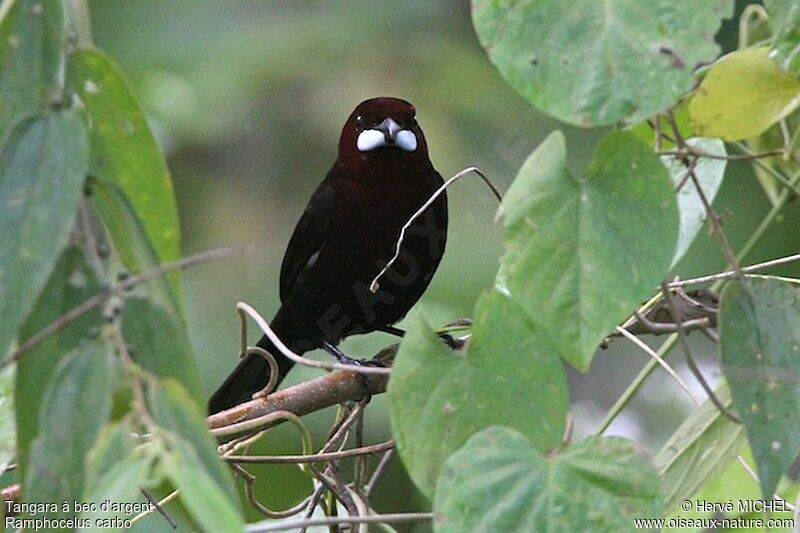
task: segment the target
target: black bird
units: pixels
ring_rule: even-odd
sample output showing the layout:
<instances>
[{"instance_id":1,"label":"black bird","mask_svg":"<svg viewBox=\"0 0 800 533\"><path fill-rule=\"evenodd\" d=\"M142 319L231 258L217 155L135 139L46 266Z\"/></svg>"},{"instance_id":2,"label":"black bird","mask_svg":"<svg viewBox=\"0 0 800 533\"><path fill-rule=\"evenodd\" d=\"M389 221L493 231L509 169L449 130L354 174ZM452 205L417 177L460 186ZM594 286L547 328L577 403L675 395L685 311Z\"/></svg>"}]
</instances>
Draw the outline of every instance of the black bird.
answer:
<instances>
[{"instance_id":1,"label":"black bird","mask_svg":"<svg viewBox=\"0 0 800 533\"><path fill-rule=\"evenodd\" d=\"M416 120L414 106L401 99L382 97L364 101L355 108L342 129L336 162L313 194L289 241L280 272L280 307L270 325L281 340L297 354L321 347L341 359L345 356L335 346L346 336L380 330L400 334L392 325L404 316L425 291L444 253L448 218L446 195L442 193L407 229L398 259L381 278L377 292L370 292L370 283L393 256L401 229L444 182L430 162L425 138ZM251 355L244 358L211 398L208 407L211 414L247 401L268 383L269 367L261 356ZM256 344L271 353L279 364L279 383L294 363L281 354L265 336Z\"/></svg>"}]
</instances>

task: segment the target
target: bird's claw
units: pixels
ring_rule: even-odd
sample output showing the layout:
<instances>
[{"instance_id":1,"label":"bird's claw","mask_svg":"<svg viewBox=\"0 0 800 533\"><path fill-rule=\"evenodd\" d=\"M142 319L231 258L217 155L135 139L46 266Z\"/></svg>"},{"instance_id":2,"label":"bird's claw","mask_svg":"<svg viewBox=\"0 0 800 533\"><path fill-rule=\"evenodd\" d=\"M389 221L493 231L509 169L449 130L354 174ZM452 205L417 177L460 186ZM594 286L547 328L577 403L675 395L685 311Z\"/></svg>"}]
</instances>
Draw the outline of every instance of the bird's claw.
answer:
<instances>
[{"instance_id":1,"label":"bird's claw","mask_svg":"<svg viewBox=\"0 0 800 533\"><path fill-rule=\"evenodd\" d=\"M459 349L459 345L453 336L448 333L439 333L439 337L447 346L453 350Z\"/></svg>"}]
</instances>

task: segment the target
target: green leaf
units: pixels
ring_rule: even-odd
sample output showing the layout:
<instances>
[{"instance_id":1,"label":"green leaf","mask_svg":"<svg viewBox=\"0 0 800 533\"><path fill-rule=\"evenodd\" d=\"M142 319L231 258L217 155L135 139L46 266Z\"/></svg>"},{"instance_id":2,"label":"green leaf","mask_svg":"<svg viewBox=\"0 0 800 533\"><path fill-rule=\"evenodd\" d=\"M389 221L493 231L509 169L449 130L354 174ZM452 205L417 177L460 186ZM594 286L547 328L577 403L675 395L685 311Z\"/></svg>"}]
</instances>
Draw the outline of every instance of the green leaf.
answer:
<instances>
[{"instance_id":1,"label":"green leaf","mask_svg":"<svg viewBox=\"0 0 800 533\"><path fill-rule=\"evenodd\" d=\"M673 434L654 458L653 462L661 477L661 486L667 512L675 509L681 501L692 498L705 485L716 478L746 447L746 440L744 427L731 421L710 401L706 401L703 405L692 413ZM724 383L715 390L716 395L726 407L730 405L730 394L728 386Z\"/></svg>"},{"instance_id":2,"label":"green leaf","mask_svg":"<svg viewBox=\"0 0 800 533\"><path fill-rule=\"evenodd\" d=\"M67 71L67 87L80 97L91 125L91 172L93 176L113 182L121 188L144 227L147 238L161 263L180 258L180 230L176 204L171 180L165 160L151 132L146 119L131 89L119 68L110 58L97 50L81 49L69 56ZM146 258L139 257L135 250L119 251L127 267L134 272L147 265ZM111 237L117 247L125 248L127 235L111 227ZM169 275L175 295L181 300L180 279L177 272Z\"/></svg>"},{"instance_id":3,"label":"green leaf","mask_svg":"<svg viewBox=\"0 0 800 533\"><path fill-rule=\"evenodd\" d=\"M545 340L540 338L524 311L502 294L492 292L482 296L476 306L471 340L465 353L447 349L423 319L409 329L402 342L394 364L388 390L392 426L400 455L412 479L425 494L432 497L438 474L445 459L474 433L489 425L500 424L513 427L528 436L539 449L544 451L560 444L563 435L568 405L567 387L563 365ZM525 405L525 412L520 411L519 405Z\"/></svg>"},{"instance_id":4,"label":"green leaf","mask_svg":"<svg viewBox=\"0 0 800 533\"><path fill-rule=\"evenodd\" d=\"M89 531L111 528L116 520L129 520L140 513L126 511L131 508L129 504L136 504L136 509L143 509L145 499L140 488L147 479L148 472L151 466L152 459L136 453L128 456L118 457L116 462L95 485L91 487L82 501L95 504L95 508L81 514L80 518L91 524L83 529Z\"/></svg>"},{"instance_id":5,"label":"green leaf","mask_svg":"<svg viewBox=\"0 0 800 533\"><path fill-rule=\"evenodd\" d=\"M100 480L121 458L131 454L134 450L134 442L132 436L134 429L130 427L127 418L119 421L110 422L101 429L96 441L87 456L87 488L90 489L98 484Z\"/></svg>"},{"instance_id":6,"label":"green leaf","mask_svg":"<svg viewBox=\"0 0 800 533\"><path fill-rule=\"evenodd\" d=\"M62 58L62 48L64 40L62 7L60 0L8 0L0 6L0 88L0 144L12 124L22 116L36 113L58 98L60 91L59 75Z\"/></svg>"},{"instance_id":7,"label":"green leaf","mask_svg":"<svg viewBox=\"0 0 800 533\"><path fill-rule=\"evenodd\" d=\"M122 189L113 182L92 177L89 181L93 204L109 233L114 239L115 247L123 263L134 271L138 272L157 265L159 260L148 238L143 225ZM150 298L178 316L182 316L180 301L165 276L159 276L145 284L145 288Z\"/></svg>"},{"instance_id":8,"label":"green leaf","mask_svg":"<svg viewBox=\"0 0 800 533\"><path fill-rule=\"evenodd\" d=\"M43 403L45 386L51 379L62 359L76 348L83 340L97 337L100 332L101 312L99 308L87 313L22 356L17 363L15 395L18 458L24 477L28 451L39 430L38 422ZM92 270L86 263L80 250L71 246L63 252L46 286L20 332L20 340L24 342L43 328L100 291L101 287Z\"/></svg>"},{"instance_id":9,"label":"green leaf","mask_svg":"<svg viewBox=\"0 0 800 533\"><path fill-rule=\"evenodd\" d=\"M796 74L800 73L800 4L794 0L765 0L764 4L770 16L770 20L774 25L774 30L771 47L775 52L773 58L785 71Z\"/></svg>"},{"instance_id":10,"label":"green leaf","mask_svg":"<svg viewBox=\"0 0 800 533\"><path fill-rule=\"evenodd\" d=\"M47 386L43 403L45 407L40 413L38 421L39 432L31 447L29 463L24 484L26 501L45 502L80 501L83 495L86 476L86 458L110 412L111 398L110 376L112 355L106 345L99 342L92 342L81 346L69 356L64 358ZM70 512L66 512L59 506L58 516L75 516Z\"/></svg>"},{"instance_id":11,"label":"green leaf","mask_svg":"<svg viewBox=\"0 0 800 533\"><path fill-rule=\"evenodd\" d=\"M82 195L82 188L87 169L88 141L85 126L75 112L67 110L25 120L13 127L0 156L0 233L3 237L0 241L0 354L5 353L48 279L62 249L66 245Z\"/></svg>"},{"instance_id":12,"label":"green leaf","mask_svg":"<svg viewBox=\"0 0 800 533\"><path fill-rule=\"evenodd\" d=\"M678 158L671 156L661 156L662 161L669 171L676 186L682 183L681 189L677 196L680 216L679 234L677 248L673 257L671 266L675 266L687 251L706 220L706 211L696 187L691 179L687 174L687 166ZM713 201L722 182L726 166L726 160L703 157L699 159L694 169L694 173L701 188L709 204ZM705 153L725 157L726 151L723 143L720 139L703 138L692 138L685 141L689 146Z\"/></svg>"},{"instance_id":13,"label":"green leaf","mask_svg":"<svg viewBox=\"0 0 800 533\"><path fill-rule=\"evenodd\" d=\"M104 427L88 457L88 474L83 502L96 504L96 509L82 514L81 519L89 520L95 529L100 529L101 521L115 518L130 519L139 512L127 512L118 504L140 503L145 499L140 488L149 484L148 475L155 458L146 446L135 447L131 435L131 429L126 422L118 422Z\"/></svg>"},{"instance_id":14,"label":"green leaf","mask_svg":"<svg viewBox=\"0 0 800 533\"><path fill-rule=\"evenodd\" d=\"M190 514L205 531L242 531L244 527L244 521L239 511L230 498L207 472L197 467L197 460L191 447L181 443L172 450L177 454L166 463L166 472L180 491L180 497Z\"/></svg>"},{"instance_id":15,"label":"green leaf","mask_svg":"<svg viewBox=\"0 0 800 533\"><path fill-rule=\"evenodd\" d=\"M4 369L0 370L0 472L4 472L6 467L10 464L16 453L16 427L14 413L14 391L15 369L14 365L10 365Z\"/></svg>"},{"instance_id":16,"label":"green leaf","mask_svg":"<svg viewBox=\"0 0 800 533\"><path fill-rule=\"evenodd\" d=\"M192 452L180 451L184 461L188 457L192 458L194 468L205 473L220 489L225 495L228 502L236 506L239 501L234 499L235 491L230 471L218 456L216 445L207 430L205 419L200 409L178 382L167 378L163 382L161 386L153 387L149 390L149 407L155 420L161 428L176 435Z\"/></svg>"},{"instance_id":17,"label":"green leaf","mask_svg":"<svg viewBox=\"0 0 800 533\"><path fill-rule=\"evenodd\" d=\"M616 124L620 121L635 123L668 108L694 84L693 69L699 64L712 61L720 51L713 39L722 19L732 15L733 1L697 0L693 2L618 0L538 0L472 0L472 17L477 34L490 59L510 85L537 107L560 120L582 127Z\"/></svg>"},{"instance_id":18,"label":"green leaf","mask_svg":"<svg viewBox=\"0 0 800 533\"><path fill-rule=\"evenodd\" d=\"M172 378L181 383L196 403L201 404L206 400L185 327L176 316L150 300L136 297L126 298L122 316L122 332L135 362L144 369L158 376Z\"/></svg>"},{"instance_id":19,"label":"green leaf","mask_svg":"<svg viewBox=\"0 0 800 533\"><path fill-rule=\"evenodd\" d=\"M757 136L778 121L793 112L800 104L800 82L782 70L769 57L769 49L764 47L737 51L725 56L715 63L706 75L689 104L689 114L694 128L698 135L721 138L729 141L733 141Z\"/></svg>"},{"instance_id":20,"label":"green leaf","mask_svg":"<svg viewBox=\"0 0 800 533\"><path fill-rule=\"evenodd\" d=\"M634 442L621 438L590 438L569 447L554 457L546 457L522 434L506 427L490 427L476 434L447 460L438 483L433 508L436 516L434 526L436 532L490 531L519 532L544 531L633 531L635 518L656 518L663 515L657 475L641 449Z\"/></svg>"},{"instance_id":21,"label":"green leaf","mask_svg":"<svg viewBox=\"0 0 800 533\"><path fill-rule=\"evenodd\" d=\"M742 419L755 459L764 498L771 499L782 475L789 469L800 451L800 299L797 288L788 283L772 279L749 279L744 282L736 280L730 282L723 292L720 307L720 349L723 372L730 386L734 406Z\"/></svg>"},{"instance_id":22,"label":"green leaf","mask_svg":"<svg viewBox=\"0 0 800 533\"><path fill-rule=\"evenodd\" d=\"M612 132L601 140L584 177L576 177L567 169L565 141L560 131L548 137L525 162L505 196L499 214L504 215L506 249L496 283L501 292L508 292L544 330L560 355L581 371L588 370L594 352L609 330L632 313L636 305L648 296L668 271L677 239L678 215L672 180L658 158L629 132Z\"/></svg>"}]
</instances>

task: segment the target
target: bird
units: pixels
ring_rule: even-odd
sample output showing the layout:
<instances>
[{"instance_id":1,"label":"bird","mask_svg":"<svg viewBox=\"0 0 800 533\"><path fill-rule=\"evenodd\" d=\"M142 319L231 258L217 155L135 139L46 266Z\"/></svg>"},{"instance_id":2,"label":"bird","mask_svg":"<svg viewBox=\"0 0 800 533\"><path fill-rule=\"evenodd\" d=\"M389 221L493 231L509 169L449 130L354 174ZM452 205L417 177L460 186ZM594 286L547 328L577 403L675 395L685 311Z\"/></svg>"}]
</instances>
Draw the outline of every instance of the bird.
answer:
<instances>
[{"instance_id":1,"label":"bird","mask_svg":"<svg viewBox=\"0 0 800 533\"><path fill-rule=\"evenodd\" d=\"M426 139L417 121L415 107L407 101L392 97L376 97L359 103L342 126L335 163L312 195L289 240L281 266L279 284L280 306L269 326L287 347L299 355L321 347L341 361L352 362L337 346L347 336L380 331L402 336L403 331L395 326L419 299L428 286L444 254L447 237L448 213L446 192L442 191L407 227L396 259L380 278L377 291L369 290L373 280L395 255L402 228L444 184L442 177L430 161ZM248 401L269 382L270 367L263 357L252 354L245 356L209 400L208 411L213 414ZM264 335L257 344L275 358L279 368L278 384L295 364Z\"/></svg>"}]
</instances>

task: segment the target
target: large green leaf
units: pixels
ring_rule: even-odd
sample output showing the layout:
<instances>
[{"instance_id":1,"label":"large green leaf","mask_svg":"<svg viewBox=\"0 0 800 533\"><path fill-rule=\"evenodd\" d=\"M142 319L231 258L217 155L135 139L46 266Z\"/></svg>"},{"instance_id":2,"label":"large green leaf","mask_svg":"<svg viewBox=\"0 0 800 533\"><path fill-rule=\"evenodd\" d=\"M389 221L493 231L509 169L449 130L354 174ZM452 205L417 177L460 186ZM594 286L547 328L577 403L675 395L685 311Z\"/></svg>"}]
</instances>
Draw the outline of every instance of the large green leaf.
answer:
<instances>
[{"instance_id":1,"label":"large green leaf","mask_svg":"<svg viewBox=\"0 0 800 533\"><path fill-rule=\"evenodd\" d=\"M36 300L68 239L82 194L82 188L87 169L88 155L88 137L84 123L73 111L67 110L24 120L13 128L0 155L0 267L0 354L4 354Z\"/></svg>"},{"instance_id":2,"label":"large green leaf","mask_svg":"<svg viewBox=\"0 0 800 533\"><path fill-rule=\"evenodd\" d=\"M244 522L240 512L225 492L206 471L198 467L198 461L193 449L182 441L178 440L173 448L173 455L167 460L165 465L166 473L175 484L176 488L180 490L180 497L193 519L207 531L242 531L244 527Z\"/></svg>"},{"instance_id":3,"label":"large green leaf","mask_svg":"<svg viewBox=\"0 0 800 533\"><path fill-rule=\"evenodd\" d=\"M691 179L687 174L687 166L678 158L671 156L662 156L662 161L668 169L676 186L683 184L678 194L678 204L680 216L680 222L678 242L672 262L672 267L684 256L706 219L706 211L696 187ZM694 173L706 199L711 203L714 199L722 182L726 165L726 159L703 158L699 159L694 169ZM689 146L705 153L724 157L726 153L724 144L720 139L702 138L698 137L686 141Z\"/></svg>"},{"instance_id":4,"label":"large green leaf","mask_svg":"<svg viewBox=\"0 0 800 533\"><path fill-rule=\"evenodd\" d=\"M800 298L797 287L783 281L772 279L749 279L742 282L737 280L731 281L723 292L720 307L720 348L723 372L730 386L733 404L742 420L753 452L764 497L771 500L779 480L796 459L800 450Z\"/></svg>"},{"instance_id":5,"label":"large green leaf","mask_svg":"<svg viewBox=\"0 0 800 533\"><path fill-rule=\"evenodd\" d=\"M43 109L59 96L59 73L62 60L62 47L64 39L62 6L60 0L7 0L0 7L0 143L11 125L21 116L35 113Z\"/></svg>"},{"instance_id":6,"label":"large green leaf","mask_svg":"<svg viewBox=\"0 0 800 533\"><path fill-rule=\"evenodd\" d=\"M746 440L744 427L731 421L710 401L706 401L702 406L691 414L672 435L667 442L655 456L653 462L661 477L661 484L666 511L674 510L681 501L692 498L702 487L717 477L746 446ZM724 383L715 390L717 396L726 406L730 406L730 391Z\"/></svg>"},{"instance_id":7,"label":"large green leaf","mask_svg":"<svg viewBox=\"0 0 800 533\"><path fill-rule=\"evenodd\" d=\"M504 198L499 213L505 216L505 251L497 281L498 287L523 306L551 339L559 354L580 370L587 370L596 347L614 326L631 314L637 304L651 293L669 269L678 233L678 214L672 179L658 158L631 133L613 132L601 139L584 178L574 176L567 167L565 141L560 131L548 137L525 162Z\"/></svg>"},{"instance_id":8,"label":"large green leaf","mask_svg":"<svg viewBox=\"0 0 800 533\"><path fill-rule=\"evenodd\" d=\"M136 272L156 266L159 260L147 235L142 222L121 187L114 182L93 177L89 180L92 202L110 235L113 235L115 247L123 263ZM166 276L159 276L144 285L150 298L178 316L182 316L182 307L172 285L168 282Z\"/></svg>"},{"instance_id":9,"label":"large green leaf","mask_svg":"<svg viewBox=\"0 0 800 533\"><path fill-rule=\"evenodd\" d=\"M689 112L695 131L700 135L733 141L757 136L773 124L793 112L800 104L800 82L785 72L770 59L768 47L736 51L725 56L712 66L702 81L689 105Z\"/></svg>"},{"instance_id":10,"label":"large green leaf","mask_svg":"<svg viewBox=\"0 0 800 533\"><path fill-rule=\"evenodd\" d=\"M476 305L472 335L466 353L448 350L423 319L407 331L394 363L389 388L391 422L400 455L411 477L424 493L432 497L439 470L446 458L478 430L496 423L513 427L529 437L537 448L544 451L559 444L563 435L568 403L564 366L520 307L501 294L492 292L483 296Z\"/></svg>"},{"instance_id":11,"label":"large green leaf","mask_svg":"<svg viewBox=\"0 0 800 533\"><path fill-rule=\"evenodd\" d=\"M176 452L181 457L175 461L184 462L191 458L192 467L206 475L220 488L220 493L225 494L227 502L238 509L238 500L234 499L235 491L230 471L220 459L214 442L207 430L205 419L198 404L194 403L179 382L166 378L161 386L151 387L148 397L148 404L154 418L158 425L179 440L181 449Z\"/></svg>"},{"instance_id":12,"label":"large green leaf","mask_svg":"<svg viewBox=\"0 0 800 533\"><path fill-rule=\"evenodd\" d=\"M88 473L84 497L82 501L96 504L96 508L82 514L81 518L90 521L91 526L84 529L91 530L100 529L103 520L118 519L131 519L137 512L126 512L125 504L136 503L141 504L145 499L140 489L149 483L149 472L155 460L154 454L149 453L153 447L143 446L135 447L131 435L131 427L124 421L106 426L98 438L87 459Z\"/></svg>"},{"instance_id":13,"label":"large green leaf","mask_svg":"<svg viewBox=\"0 0 800 533\"><path fill-rule=\"evenodd\" d=\"M81 501L86 481L86 458L110 412L111 406L111 383L110 379L112 355L108 346L100 342L90 342L78 347L72 354L63 359L47 386L43 403L44 407L38 418L39 432L31 448L30 457L24 484L26 501L43 502ZM76 515L70 510L64 510L59 504L57 513L48 515L67 517Z\"/></svg>"},{"instance_id":14,"label":"large green leaf","mask_svg":"<svg viewBox=\"0 0 800 533\"><path fill-rule=\"evenodd\" d=\"M122 331L135 362L144 369L158 376L172 378L181 383L196 403L201 404L206 400L185 327L175 315L150 300L132 296L125 301L122 318Z\"/></svg>"},{"instance_id":15,"label":"large green leaf","mask_svg":"<svg viewBox=\"0 0 800 533\"><path fill-rule=\"evenodd\" d=\"M692 2L621 0L473 0L473 22L477 33L491 60L511 86L535 105L560 120L583 127L615 124L621 121L636 123L669 107L694 84L692 71L698 64L712 61L720 51L713 38L723 18L732 15L733 2L724 0L696 0Z\"/></svg>"},{"instance_id":16,"label":"large green leaf","mask_svg":"<svg viewBox=\"0 0 800 533\"><path fill-rule=\"evenodd\" d=\"M38 422L43 403L45 386L51 379L62 358L73 351L83 340L99 336L102 319L100 309L95 309L72 323L24 355L17 363L15 394L18 458L23 472L27 463L27 453L39 430ZM80 250L70 246L62 254L52 274L28 318L20 331L20 341L25 341L44 327L100 291L101 287L92 270L86 263Z\"/></svg>"},{"instance_id":17,"label":"large green leaf","mask_svg":"<svg viewBox=\"0 0 800 533\"><path fill-rule=\"evenodd\" d=\"M662 513L658 476L641 449L631 441L616 437L595 437L580 442L551 457L546 457L523 435L507 427L490 427L473 436L464 446L448 458L436 488L434 529L438 532L489 531L517 532L602 531L634 531L634 518L658 518Z\"/></svg>"},{"instance_id":18,"label":"large green leaf","mask_svg":"<svg viewBox=\"0 0 800 533\"><path fill-rule=\"evenodd\" d=\"M800 4L795 0L765 0L764 4L769 13L774 29L771 46L776 52L774 59L785 71L796 74L800 73Z\"/></svg>"},{"instance_id":19,"label":"large green leaf","mask_svg":"<svg viewBox=\"0 0 800 533\"><path fill-rule=\"evenodd\" d=\"M117 183L128 199L145 228L147 237L161 262L171 261L180 257L180 234L177 210L171 179L165 160L151 132L146 119L131 89L117 65L107 56L96 50L80 49L69 57L67 71L67 87L79 95L91 124L91 175ZM121 256L129 269L136 271L147 265L145 259L138 257L135 250L121 251ZM111 228L111 238L119 248L126 247L120 241L126 239L126 234ZM173 272L170 276L175 293L180 301L181 292L178 274Z\"/></svg>"}]
</instances>

